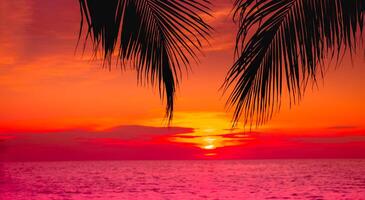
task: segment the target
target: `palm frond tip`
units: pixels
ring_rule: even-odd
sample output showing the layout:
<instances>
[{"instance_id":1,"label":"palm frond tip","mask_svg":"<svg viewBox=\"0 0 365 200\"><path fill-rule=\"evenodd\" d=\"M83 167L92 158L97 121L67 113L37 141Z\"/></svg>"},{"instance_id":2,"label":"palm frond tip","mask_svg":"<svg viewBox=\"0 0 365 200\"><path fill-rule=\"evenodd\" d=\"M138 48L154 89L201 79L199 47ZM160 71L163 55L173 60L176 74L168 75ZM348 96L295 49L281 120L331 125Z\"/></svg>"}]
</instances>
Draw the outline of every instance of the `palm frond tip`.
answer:
<instances>
[{"instance_id":1,"label":"palm frond tip","mask_svg":"<svg viewBox=\"0 0 365 200\"><path fill-rule=\"evenodd\" d=\"M244 116L244 123L260 125L270 119L275 110L280 108L283 84L286 84L291 101L296 102L302 95L308 81L315 81L318 75L323 69L323 60L327 55L334 56L337 60L342 56L338 56L348 50L351 54L356 48L358 41L362 41L364 20L365 0L282 0L278 1L270 0L235 0L235 20L240 27L236 37L236 61L226 76L224 85L226 89L233 88L227 102L227 107L235 107L233 120L235 124Z\"/></svg>"},{"instance_id":2,"label":"palm frond tip","mask_svg":"<svg viewBox=\"0 0 365 200\"><path fill-rule=\"evenodd\" d=\"M199 15L203 13L208 14L210 1L206 0L201 1L195 0L110 0L106 1L94 0L79 0L82 15L81 32L83 26L87 26L87 31L86 38L91 37L95 52L101 49L106 61L110 61L115 51L122 62L130 61L138 73L138 80L146 80L158 86L162 98L166 98L166 115L170 122L173 115L175 93L181 74L182 67L187 67L190 63L190 59L197 59L197 53L201 48L201 40L206 40L211 28Z\"/></svg>"}]
</instances>

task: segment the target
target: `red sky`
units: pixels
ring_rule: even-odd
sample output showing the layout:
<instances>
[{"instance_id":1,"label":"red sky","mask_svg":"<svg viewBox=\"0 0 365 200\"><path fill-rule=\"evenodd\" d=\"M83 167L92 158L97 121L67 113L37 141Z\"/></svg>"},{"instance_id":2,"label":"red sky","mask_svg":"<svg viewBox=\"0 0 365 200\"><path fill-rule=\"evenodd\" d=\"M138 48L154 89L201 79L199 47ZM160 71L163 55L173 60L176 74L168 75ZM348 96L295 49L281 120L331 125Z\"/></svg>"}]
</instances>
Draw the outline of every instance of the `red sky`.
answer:
<instances>
[{"instance_id":1,"label":"red sky","mask_svg":"<svg viewBox=\"0 0 365 200\"><path fill-rule=\"evenodd\" d=\"M324 82L320 81L317 87L309 88L302 102L290 109L285 98L281 111L267 124L248 133L243 133L243 129L230 130L231 112L227 112L224 106L226 98L219 89L226 73L233 61L233 45L235 33L235 27L229 14L232 4L225 0L213 0L213 17L207 20L216 29L212 36L211 45L204 48L200 63L192 66L192 71L182 80L177 97L175 118L170 129L163 128L164 107L159 98L157 90L147 86L138 86L135 72L127 70L122 72L116 68L110 71L102 68L98 62L90 60L89 51L82 56L81 50L75 51L80 17L77 0L18 0L18 1L0 1L0 85L0 160L58 160L81 159L149 159L242 158L267 158L360 157L365 158L365 112L365 61L360 53L351 60L347 55L337 69L330 68Z\"/></svg>"}]
</instances>

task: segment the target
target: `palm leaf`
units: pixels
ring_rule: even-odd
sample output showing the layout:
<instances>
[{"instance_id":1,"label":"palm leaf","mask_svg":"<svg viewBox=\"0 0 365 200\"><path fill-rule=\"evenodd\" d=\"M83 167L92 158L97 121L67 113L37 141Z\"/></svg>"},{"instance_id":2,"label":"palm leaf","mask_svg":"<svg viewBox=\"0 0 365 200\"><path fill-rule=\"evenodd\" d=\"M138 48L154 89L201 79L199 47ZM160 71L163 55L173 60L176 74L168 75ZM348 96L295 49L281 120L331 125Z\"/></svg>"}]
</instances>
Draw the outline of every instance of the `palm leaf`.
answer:
<instances>
[{"instance_id":1,"label":"palm leaf","mask_svg":"<svg viewBox=\"0 0 365 200\"><path fill-rule=\"evenodd\" d=\"M199 52L201 47L201 39L205 40L208 35L211 28L201 19L200 14L208 14L209 8L209 0L200 1L192 0L109 0L105 1L97 0L79 0L82 16L81 28L80 34L85 23L88 28L86 38L91 37L93 42L94 50L96 52L101 48L105 60L110 63L115 51L122 63L129 62L138 73L138 81L144 80L158 86L161 98L166 98L166 115L170 122L172 118L173 114L175 90L182 72L182 67L187 67L190 63L190 59L197 59L196 52Z\"/></svg>"},{"instance_id":2,"label":"palm leaf","mask_svg":"<svg viewBox=\"0 0 365 200\"><path fill-rule=\"evenodd\" d=\"M238 22L239 28L236 39L236 61L228 73L224 83L225 91L232 89L226 105L230 108L234 106L234 114L233 118L234 126L244 116L244 124L251 124L260 125L270 119L274 113L280 109L283 87L287 87L290 103L297 103L303 95L308 82L315 82L319 74L323 72L325 67L324 58L334 58L338 61L345 52L353 53L356 49L358 41L362 41L364 20L365 0L236 0L234 19Z\"/></svg>"}]
</instances>

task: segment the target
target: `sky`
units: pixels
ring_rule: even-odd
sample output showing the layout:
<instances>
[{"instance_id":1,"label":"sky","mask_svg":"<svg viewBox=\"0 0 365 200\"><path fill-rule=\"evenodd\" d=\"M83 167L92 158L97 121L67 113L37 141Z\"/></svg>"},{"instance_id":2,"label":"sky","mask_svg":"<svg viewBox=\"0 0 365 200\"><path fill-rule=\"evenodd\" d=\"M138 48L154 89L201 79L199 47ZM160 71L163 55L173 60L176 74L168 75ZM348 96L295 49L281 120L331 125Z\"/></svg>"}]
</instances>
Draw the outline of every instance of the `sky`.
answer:
<instances>
[{"instance_id":1,"label":"sky","mask_svg":"<svg viewBox=\"0 0 365 200\"><path fill-rule=\"evenodd\" d=\"M212 0L212 16L205 19L214 28L209 45L205 45L199 63L193 64L190 71L185 74L178 90L173 123L168 128L164 119L164 105L159 97L157 89L147 85L138 85L135 72L128 69L122 70L116 66L110 70L102 67L100 62L91 59L90 50L83 53L80 48L76 49L80 18L78 1L74 0L19 0L17 1L0 1L0 74L0 160L13 161L56 160L157 159L265 159L288 158L365 158L365 60L362 53L352 56L346 55L341 63L336 67L331 62L323 81L319 81L317 86L309 87L303 99L298 105L289 106L288 100L284 98L281 111L263 126L255 127L250 131L240 125L235 129L231 129L232 110L227 110L225 106L226 95L219 89L229 68L234 60L233 50L236 27L231 17L232 2L224 0Z\"/></svg>"}]
</instances>

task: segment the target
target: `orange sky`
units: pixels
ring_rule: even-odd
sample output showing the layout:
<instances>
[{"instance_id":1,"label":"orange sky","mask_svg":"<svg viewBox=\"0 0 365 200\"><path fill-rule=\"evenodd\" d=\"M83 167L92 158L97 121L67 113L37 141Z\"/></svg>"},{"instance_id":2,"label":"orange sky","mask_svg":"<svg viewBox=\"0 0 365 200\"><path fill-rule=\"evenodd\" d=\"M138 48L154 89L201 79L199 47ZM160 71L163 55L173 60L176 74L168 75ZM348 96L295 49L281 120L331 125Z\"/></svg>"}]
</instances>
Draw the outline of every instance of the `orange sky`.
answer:
<instances>
[{"instance_id":1,"label":"orange sky","mask_svg":"<svg viewBox=\"0 0 365 200\"><path fill-rule=\"evenodd\" d=\"M16 132L55 130L85 129L95 131L100 131L114 127L136 125L147 127L163 127L164 106L159 98L157 90L147 86L138 86L135 72L126 70L122 72L116 68L111 71L102 68L98 62L90 60L87 51L83 57L80 49L75 53L80 18L77 0L56 0L52 1L32 0L0 1L0 65L0 139L7 140ZM192 65L192 71L182 81L177 96L175 116L172 126L190 128L190 133L168 134L164 141L169 144L186 144L208 150L221 149L232 147L240 147L251 139L230 138L230 112L227 113L224 106L226 97L219 90L228 69L233 62L233 45L235 33L235 27L229 14L232 4L224 0L213 0L213 18L208 18L208 22L215 28L210 45L205 47L199 64ZM273 135L315 135L319 137L330 135L336 135L338 130L356 136L363 135L365 128L365 75L364 60L361 53L353 58L353 66L348 55L336 70L330 69L323 82L319 82L318 88L309 88L302 102L290 109L284 99L282 109L270 122L254 131ZM241 128L235 132L242 132Z\"/></svg>"}]
</instances>

